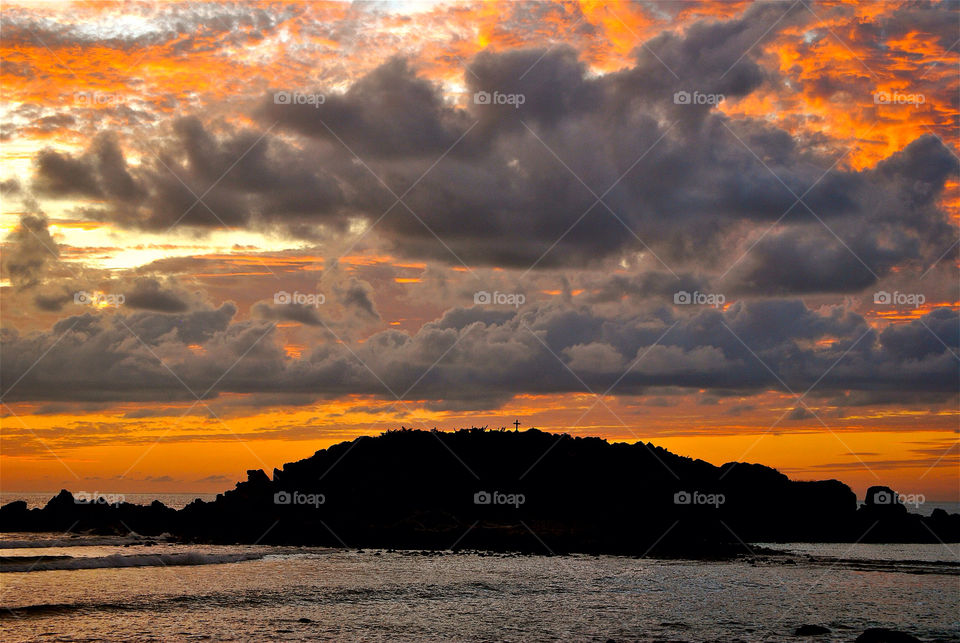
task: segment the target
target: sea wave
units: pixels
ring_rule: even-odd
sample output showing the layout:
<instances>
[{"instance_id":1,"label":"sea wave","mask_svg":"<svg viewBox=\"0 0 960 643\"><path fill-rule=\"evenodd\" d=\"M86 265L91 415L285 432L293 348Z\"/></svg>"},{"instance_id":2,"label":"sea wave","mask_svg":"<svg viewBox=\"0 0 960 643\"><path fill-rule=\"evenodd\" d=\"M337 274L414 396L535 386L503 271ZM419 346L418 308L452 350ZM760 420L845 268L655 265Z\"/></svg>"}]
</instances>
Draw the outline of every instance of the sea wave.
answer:
<instances>
[{"instance_id":1,"label":"sea wave","mask_svg":"<svg viewBox=\"0 0 960 643\"><path fill-rule=\"evenodd\" d=\"M126 555L116 554L100 557L61 557L11 556L0 559L0 573L29 572L45 571L159 566L186 566L230 563L261 559L266 553L245 552L241 553L220 553L212 554L196 552L182 552L166 554L138 554Z\"/></svg>"}]
</instances>

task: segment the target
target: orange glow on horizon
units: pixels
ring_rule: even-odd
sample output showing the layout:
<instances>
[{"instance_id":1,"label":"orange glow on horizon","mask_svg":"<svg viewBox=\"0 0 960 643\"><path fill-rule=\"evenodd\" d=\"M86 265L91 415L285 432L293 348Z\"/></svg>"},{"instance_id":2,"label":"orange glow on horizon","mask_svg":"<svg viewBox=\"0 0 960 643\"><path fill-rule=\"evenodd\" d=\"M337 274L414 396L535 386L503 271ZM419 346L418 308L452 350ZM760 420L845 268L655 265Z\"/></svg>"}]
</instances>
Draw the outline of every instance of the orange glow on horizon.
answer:
<instances>
[{"instance_id":1,"label":"orange glow on horizon","mask_svg":"<svg viewBox=\"0 0 960 643\"><path fill-rule=\"evenodd\" d=\"M471 308L470 292L502 284L514 269L428 261L375 237L381 229L353 221L330 233L323 219L312 236L285 237L276 212L257 212L255 232L240 226L159 233L130 205L129 228L101 211L109 201L103 190L33 203L38 152L50 148L89 160L97 132L114 131L133 171L166 154L173 121L184 116L199 116L219 138L235 128L266 131L256 109L278 88L339 94L399 52L439 93L455 119L475 120L464 93L475 79L471 67L478 53L573 47L590 77L633 68L639 57L658 54L645 44L666 31L679 39L699 21L736 19L750 6L746 0L682 2L659 7L625 0L576 0L535 5L473 1L374 13L362 3L286 1L254 4L277 19L264 34L242 20L224 32L213 21L188 33L149 24L162 2L125 27L126 4L109 2L54 3L9 1L3 9L22 20L40 18L84 30L143 29L143 36L36 41L17 27L0 42L0 82L9 129L0 148L1 180L16 179L20 192L4 193L0 227L9 235L24 213L45 213L59 254L54 286L42 294L52 302L42 309L5 274L1 289L14 303L4 307L3 327L26 336L67 316L119 314L104 296L91 308L73 307L72 290L84 278L110 296L109 284L122 284L129 292L137 280L167 274L181 281L184 299L236 304L235 322L265 325L276 319L260 310L280 290L325 293L324 325L289 314L275 324L280 362L302 366L329 345L363 343L383 328L402 341L445 313L443 305ZM587 393L518 394L494 409L433 411L436 400L408 400L408 406L361 394L323 400L331 391L285 395L222 394L197 404L189 397L152 402L13 402L3 408L3 488L54 490L90 477L133 490L223 490L250 468L279 466L341 441L404 425L420 428L499 425L520 417L523 426L626 441L644 440L717 464L740 457L774 466L794 477L838 477L858 490L877 482L912 485L922 472L929 497L960 499L953 454L934 462L956 436L958 413L920 405L845 406L833 399L808 400L825 423L789 416L796 398L773 388L742 399L733 392L654 390L635 397L611 395L601 401ZM889 14L910 3L826 1L796 8L803 19L782 20L743 56L763 69L766 81L744 98L728 97L716 108L730 119L779 127L818 159L837 159L837 170L867 173L923 136L935 136L957 154L958 52L925 25L878 36ZM878 332L895 323L912 323L938 308L960 309L958 298L939 292L915 307L860 302L850 307ZM605 295L593 282L532 279L527 291L536 305L559 306L567 293L580 308ZM337 300L347 281L376 285L376 306L359 313ZM939 204L960 227L960 179L949 179ZM192 357L216 355L216 350L191 338L175 350ZM820 336L808 343L828 350L839 339ZM392 158L377 177L393 185ZM297 137L279 127L271 133L286 143ZM691 75L685 70L671 70L680 82ZM121 314L138 315L145 309L130 307ZM634 269L609 269L627 278ZM410 216L398 207L389 217Z\"/></svg>"}]
</instances>

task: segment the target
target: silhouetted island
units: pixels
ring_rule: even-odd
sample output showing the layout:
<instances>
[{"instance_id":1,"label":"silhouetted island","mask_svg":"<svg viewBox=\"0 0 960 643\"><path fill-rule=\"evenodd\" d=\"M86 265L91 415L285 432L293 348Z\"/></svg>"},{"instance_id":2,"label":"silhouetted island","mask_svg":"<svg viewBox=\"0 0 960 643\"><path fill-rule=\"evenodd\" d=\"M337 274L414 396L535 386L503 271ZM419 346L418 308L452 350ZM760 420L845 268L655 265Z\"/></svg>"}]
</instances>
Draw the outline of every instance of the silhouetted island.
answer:
<instances>
[{"instance_id":1,"label":"silhouetted island","mask_svg":"<svg viewBox=\"0 0 960 643\"><path fill-rule=\"evenodd\" d=\"M178 511L157 502L149 505L81 503L64 489L43 508L29 510L21 500L0 508L0 531L61 531L155 535L168 533L188 541L430 549L466 549L708 556L726 554L751 542L960 542L960 516L937 509L929 518L908 512L892 489L873 486L861 508L852 489L837 480L794 481L772 468L756 464L730 463L719 466L677 455L648 443L611 443L599 438L551 434L534 429L523 431L467 429L451 432L402 429L335 445L273 472L273 480L261 470L248 471L248 479L210 502L197 500Z\"/></svg>"}]
</instances>

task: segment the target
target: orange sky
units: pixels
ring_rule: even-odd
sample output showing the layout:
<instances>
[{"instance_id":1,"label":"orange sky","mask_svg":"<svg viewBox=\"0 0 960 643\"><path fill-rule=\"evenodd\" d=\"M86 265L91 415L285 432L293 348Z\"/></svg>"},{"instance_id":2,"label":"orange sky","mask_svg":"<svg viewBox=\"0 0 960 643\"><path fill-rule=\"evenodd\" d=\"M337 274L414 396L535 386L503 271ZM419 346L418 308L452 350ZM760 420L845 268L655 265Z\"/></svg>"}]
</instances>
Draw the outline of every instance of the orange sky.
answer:
<instances>
[{"instance_id":1,"label":"orange sky","mask_svg":"<svg viewBox=\"0 0 960 643\"><path fill-rule=\"evenodd\" d=\"M3 134L0 180L14 179L28 193L41 149L83 155L98 131L113 130L131 168L150 163L177 117L199 114L214 132L260 125L251 114L269 91L282 87L305 92L321 86L342 92L393 55L412 60L419 74L440 86L451 108L467 105L470 65L478 53L571 45L594 76L620 72L663 31L682 35L700 20L734 20L750 9L748 2L713 2L641 3L584 1L555 3L401 3L380 12L371 3L269 2L214 8L211 18L197 19L196 4L5 2L1 76ZM218 491L229 487L250 468L271 469L342 440L404 426L449 429L473 425L506 426L519 418L523 426L628 441L643 440L718 464L732 460L760 461L799 479L839 478L862 495L868 485L882 483L933 499L960 500L957 398L848 406L828 396L805 400L817 417L779 420L799 403L772 380L769 388L750 393L665 387L640 395L606 396L600 404L592 393L521 394L485 408L440 409L428 398L393 404L391 398L357 393L311 399L229 391L194 405L193 400L4 400L0 487L5 491L70 489L127 492ZM460 264L398 256L371 235L355 247L330 249L322 239L291 239L278 231L224 226L199 234L193 230L143 231L91 216L89 209L105 204L98 197L38 198L10 193L3 195L0 226L9 243L26 212L43 210L59 254L42 287L84 279L91 292L111 293L114 285L157 274L213 307L236 301L239 320L253 318L257 302L269 301L277 290L312 293L318 285L331 292L353 278L375 286L378 319L355 324L343 318L344 337L333 338L312 325L288 320L276 325L277 340L289 360L301 360L323 343L358 342L390 327L412 333L444 314L456 292L476 289ZM957 154L959 80L957 42L945 47L927 20L898 16L910 3L825 1L802 6L802 18L785 20L743 54L779 80L722 103L717 110L735 120L758 119L835 160L837 170L868 170L922 136L934 135ZM878 331L915 320L938 308L959 309L955 263L930 272L926 301L918 307L877 307L867 293L805 298L808 307L841 306L862 316ZM5 273L0 284L0 323L22 335L49 328L72 312L37 309ZM585 300L599 292L590 275L534 274L528 304ZM960 181L952 178L940 202L955 223L960 221ZM493 281L501 268L469 266ZM299 148L297 135L277 132L277 136ZM105 307L97 315L121 315L124 311ZM187 348L202 356L202 342Z\"/></svg>"}]
</instances>

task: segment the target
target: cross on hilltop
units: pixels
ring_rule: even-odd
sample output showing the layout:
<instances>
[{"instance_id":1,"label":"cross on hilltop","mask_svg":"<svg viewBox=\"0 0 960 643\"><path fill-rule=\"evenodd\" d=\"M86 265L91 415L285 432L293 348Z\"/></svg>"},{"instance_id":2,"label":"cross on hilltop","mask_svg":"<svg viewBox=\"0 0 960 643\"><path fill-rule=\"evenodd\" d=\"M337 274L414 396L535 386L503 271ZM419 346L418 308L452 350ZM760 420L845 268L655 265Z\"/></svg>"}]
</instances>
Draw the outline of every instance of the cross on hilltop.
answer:
<instances>
[{"instance_id":1,"label":"cross on hilltop","mask_svg":"<svg viewBox=\"0 0 960 643\"><path fill-rule=\"evenodd\" d=\"M518 430L519 428L520 422L519 420L515 420L515 422L513 423L515 426L515 430Z\"/></svg>"}]
</instances>

